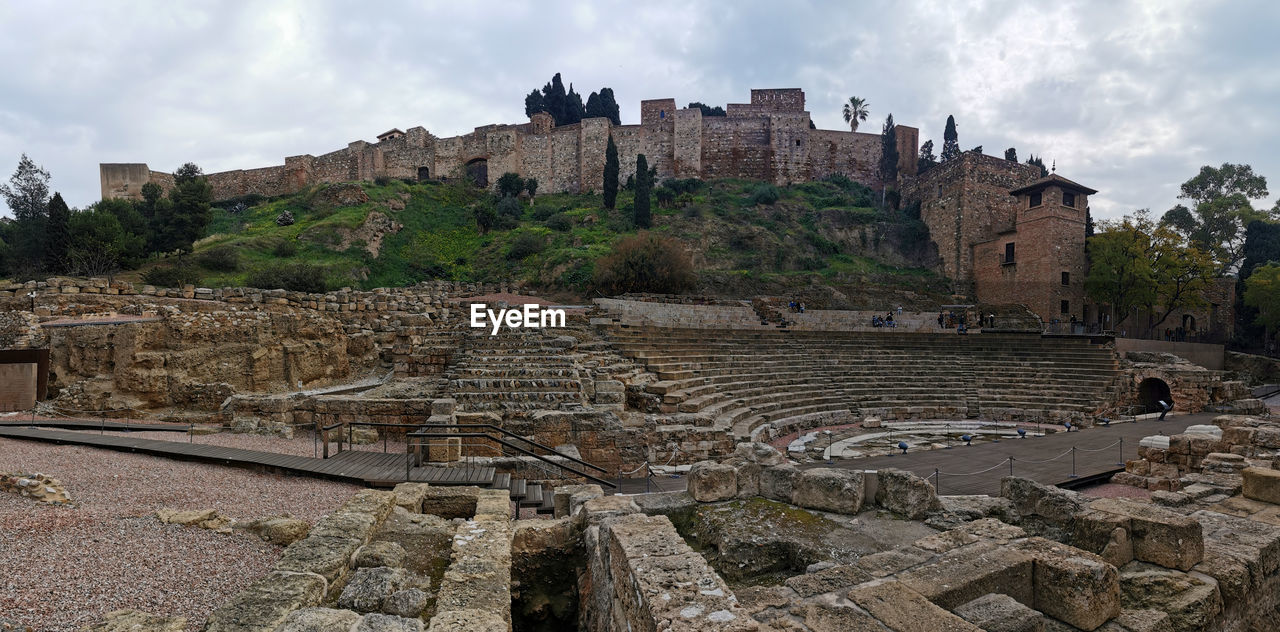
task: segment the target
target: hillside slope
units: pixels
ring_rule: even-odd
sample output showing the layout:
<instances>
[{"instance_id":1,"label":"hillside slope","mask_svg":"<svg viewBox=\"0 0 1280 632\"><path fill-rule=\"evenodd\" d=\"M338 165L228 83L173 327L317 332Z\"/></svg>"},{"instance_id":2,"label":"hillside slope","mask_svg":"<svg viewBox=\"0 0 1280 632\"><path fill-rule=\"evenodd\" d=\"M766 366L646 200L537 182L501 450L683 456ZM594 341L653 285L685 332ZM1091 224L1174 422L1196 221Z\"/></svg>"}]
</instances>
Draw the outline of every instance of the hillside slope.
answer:
<instances>
[{"instance_id":1,"label":"hillside slope","mask_svg":"<svg viewBox=\"0 0 1280 632\"><path fill-rule=\"evenodd\" d=\"M180 265L189 280L211 286L270 284L270 273L304 263L330 287L390 287L436 278L464 281L519 280L548 291L588 296L595 261L610 251L616 240L636 231L630 222L633 192L620 190L616 210L604 209L600 194L551 194L519 199L519 218L499 216L498 225L486 234L477 229L476 208L499 207L494 195L464 183L382 181L317 186L299 194L270 199L239 199L219 203L208 231L187 261L165 260L148 265L151 276ZM870 190L839 178L778 188L746 180L674 181L659 188L662 204L654 207L653 231L679 239L688 247L699 276L699 292L719 295L808 294L814 304L857 306L864 302L883 305L881 294L902 290L936 298L949 290L945 281L931 271L937 259L922 223L905 212L873 209ZM277 219L290 214L294 223L281 226Z\"/></svg>"}]
</instances>

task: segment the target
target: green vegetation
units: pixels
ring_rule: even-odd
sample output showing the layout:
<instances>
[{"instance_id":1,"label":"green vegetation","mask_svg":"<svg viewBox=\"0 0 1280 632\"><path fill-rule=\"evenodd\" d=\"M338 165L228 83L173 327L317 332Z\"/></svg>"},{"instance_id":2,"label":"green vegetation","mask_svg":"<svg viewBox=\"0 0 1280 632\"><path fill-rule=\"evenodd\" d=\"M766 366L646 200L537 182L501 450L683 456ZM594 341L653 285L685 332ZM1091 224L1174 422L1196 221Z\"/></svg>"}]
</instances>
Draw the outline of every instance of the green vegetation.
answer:
<instances>
[{"instance_id":1,"label":"green vegetation","mask_svg":"<svg viewBox=\"0 0 1280 632\"><path fill-rule=\"evenodd\" d=\"M617 252L617 242L637 233L635 190L617 192L617 210L605 208L600 194L541 194L528 201L492 194L460 180L446 183L389 181L360 183L369 200L354 206L332 206L321 202L326 184L280 198L227 200L215 205L207 232L190 256L153 261L145 266L147 283L160 284L167 273L187 283L218 287L241 285L308 288L404 286L425 280L491 281L518 279L549 289L588 294L599 287L659 287L596 274L601 262ZM881 244L906 249L928 241L922 223L904 213L874 208L872 191L838 175L827 180L780 187L750 180L669 180L653 185L652 236L683 246L697 261L697 290L804 287L813 282L837 285L886 285L929 291L946 285L926 269L896 266L873 251ZM398 232L383 234L375 256L362 227L375 211L402 225ZM275 218L288 210L296 219L292 225L278 226ZM669 290L695 289L680 279ZM491 223L486 231L479 221L483 216Z\"/></svg>"}]
</instances>

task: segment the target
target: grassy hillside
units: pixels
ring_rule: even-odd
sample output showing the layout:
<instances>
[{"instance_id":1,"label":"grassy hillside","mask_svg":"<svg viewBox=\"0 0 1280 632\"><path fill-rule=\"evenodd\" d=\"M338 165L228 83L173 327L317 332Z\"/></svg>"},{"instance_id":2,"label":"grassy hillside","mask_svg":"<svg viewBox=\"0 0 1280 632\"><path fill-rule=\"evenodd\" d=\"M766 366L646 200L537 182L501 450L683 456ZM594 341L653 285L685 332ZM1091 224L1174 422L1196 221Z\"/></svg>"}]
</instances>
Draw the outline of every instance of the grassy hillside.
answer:
<instances>
[{"instance_id":1,"label":"grassy hillside","mask_svg":"<svg viewBox=\"0 0 1280 632\"><path fill-rule=\"evenodd\" d=\"M552 291L588 294L595 261L609 252L616 241L635 230L630 221L633 193L620 190L616 210L604 209L599 194L543 194L520 201L520 216L483 235L474 220L477 207L498 205L493 195L464 183L381 181L355 184L317 186L299 194L270 199L234 200L218 204L208 232L183 266L201 284L211 286L249 285L262 280L262 272L312 264L328 286L379 287L406 285L431 278L470 281L522 280ZM666 184L661 206L655 204L653 231L680 239L691 253L703 292L737 295L797 291L816 284L832 287L839 296L900 287L927 294L945 293L946 285L928 268L934 260L923 224L906 212L874 209L870 190L840 178L779 188L746 180L680 181ZM292 225L278 226L276 218L287 211L295 220ZM171 268L175 261L160 261L148 267ZM400 228L394 232L385 230L392 221ZM369 246L381 239L375 255Z\"/></svg>"}]
</instances>

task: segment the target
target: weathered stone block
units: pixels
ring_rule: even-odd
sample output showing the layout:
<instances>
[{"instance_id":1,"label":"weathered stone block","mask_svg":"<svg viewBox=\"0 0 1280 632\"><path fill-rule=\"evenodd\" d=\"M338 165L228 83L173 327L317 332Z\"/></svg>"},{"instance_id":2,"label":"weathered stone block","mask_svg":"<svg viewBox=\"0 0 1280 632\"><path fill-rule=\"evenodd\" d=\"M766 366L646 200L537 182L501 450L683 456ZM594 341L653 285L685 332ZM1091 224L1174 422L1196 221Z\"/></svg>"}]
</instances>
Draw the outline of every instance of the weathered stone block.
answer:
<instances>
[{"instance_id":1,"label":"weathered stone block","mask_svg":"<svg viewBox=\"0 0 1280 632\"><path fill-rule=\"evenodd\" d=\"M1098 555L1114 566L1122 566L1133 559L1133 550L1129 532L1132 523L1127 516L1109 512L1087 509L1077 514L1069 543L1075 547Z\"/></svg>"},{"instance_id":2,"label":"weathered stone block","mask_svg":"<svg viewBox=\"0 0 1280 632\"><path fill-rule=\"evenodd\" d=\"M298 573L312 573L334 583L345 573L356 550L365 543L361 539L323 536L313 534L288 546L276 566L277 570Z\"/></svg>"},{"instance_id":3,"label":"weathered stone block","mask_svg":"<svg viewBox=\"0 0 1280 632\"><path fill-rule=\"evenodd\" d=\"M1243 482L1243 494L1246 498L1274 504L1280 504L1280 470L1254 467L1249 467L1242 470Z\"/></svg>"},{"instance_id":4,"label":"weathered stone block","mask_svg":"<svg viewBox=\"0 0 1280 632\"><path fill-rule=\"evenodd\" d=\"M1020 603L1007 595L991 593L983 596L955 608L954 612L962 618L988 632L1044 632L1044 615Z\"/></svg>"},{"instance_id":5,"label":"weathered stone block","mask_svg":"<svg viewBox=\"0 0 1280 632\"><path fill-rule=\"evenodd\" d=\"M945 608L953 608L989 593L1007 594L1025 605L1034 602L1033 581L1033 558L1023 552L991 543L976 543L955 549L939 556L936 560L899 573L897 578L905 585L920 593L934 603Z\"/></svg>"},{"instance_id":6,"label":"weathered stone block","mask_svg":"<svg viewBox=\"0 0 1280 632\"><path fill-rule=\"evenodd\" d=\"M1014 511L1023 516L1039 516L1051 522L1065 525L1070 523L1075 514L1079 513L1083 506L1078 494L1055 487L1047 486L1028 479L1013 477L1004 477L1001 482L1001 496L1009 499L1013 504Z\"/></svg>"},{"instance_id":7,"label":"weathered stone block","mask_svg":"<svg viewBox=\"0 0 1280 632\"><path fill-rule=\"evenodd\" d=\"M694 464L690 470L687 479L688 492L699 502L714 502L732 499L737 496L737 475L736 470L732 465L707 461L703 461Z\"/></svg>"},{"instance_id":8,"label":"weathered stone block","mask_svg":"<svg viewBox=\"0 0 1280 632\"><path fill-rule=\"evenodd\" d=\"M273 632L293 611L319 605L327 588L325 577L312 573L301 573L276 570L251 585L213 612L206 621L203 632Z\"/></svg>"},{"instance_id":9,"label":"weathered stone block","mask_svg":"<svg viewBox=\"0 0 1280 632\"><path fill-rule=\"evenodd\" d=\"M306 608L290 613L281 626L275 632L325 632L329 630L349 630L355 627L361 620L361 615L351 611L326 608Z\"/></svg>"},{"instance_id":10,"label":"weathered stone block","mask_svg":"<svg viewBox=\"0 0 1280 632\"><path fill-rule=\"evenodd\" d=\"M187 618L178 616L158 616L131 609L124 609L109 612L97 623L82 628L80 632L183 632L186 627ZM0 620L0 628L17 630L21 628L11 628L4 622Z\"/></svg>"},{"instance_id":11,"label":"weathered stone block","mask_svg":"<svg viewBox=\"0 0 1280 632\"><path fill-rule=\"evenodd\" d=\"M1033 581L1034 591L1033 608L1085 631L1092 631L1121 612L1121 595L1116 568L1095 554L1040 538L1031 538L1018 543L1018 548L1034 559Z\"/></svg>"},{"instance_id":12,"label":"weathered stone block","mask_svg":"<svg viewBox=\"0 0 1280 632\"><path fill-rule=\"evenodd\" d=\"M1204 545L1201 525L1195 520L1160 507L1116 499L1102 499L1091 502L1089 508L1130 518L1130 533L1135 559L1185 571L1203 559L1203 549Z\"/></svg>"},{"instance_id":13,"label":"weathered stone block","mask_svg":"<svg viewBox=\"0 0 1280 632\"><path fill-rule=\"evenodd\" d=\"M901 632L983 632L982 629L931 603L923 596L899 582L890 580L876 580L854 587L846 596L891 629Z\"/></svg>"},{"instance_id":14,"label":"weathered stone block","mask_svg":"<svg viewBox=\"0 0 1280 632\"><path fill-rule=\"evenodd\" d=\"M768 467L761 471L759 481L759 494L766 498L782 502L791 502L794 480L800 471L792 465L786 464Z\"/></svg>"},{"instance_id":15,"label":"weathered stone block","mask_svg":"<svg viewBox=\"0 0 1280 632\"><path fill-rule=\"evenodd\" d=\"M802 471L793 482L791 503L804 508L847 514L855 514L861 509L864 490L863 475L861 471L827 468L816 468Z\"/></svg>"},{"instance_id":16,"label":"weathered stone block","mask_svg":"<svg viewBox=\"0 0 1280 632\"><path fill-rule=\"evenodd\" d=\"M933 486L924 479L913 473L894 469L882 469L876 473L878 485L875 496L876 504L894 513L912 520L920 520L930 513L941 511L942 505Z\"/></svg>"},{"instance_id":17,"label":"weathered stone block","mask_svg":"<svg viewBox=\"0 0 1280 632\"><path fill-rule=\"evenodd\" d=\"M795 576L788 579L783 583L798 595L805 598L820 594L849 588L873 579L871 575L865 571L855 566L843 565L837 565L813 572Z\"/></svg>"},{"instance_id":18,"label":"weathered stone block","mask_svg":"<svg viewBox=\"0 0 1280 632\"><path fill-rule=\"evenodd\" d=\"M360 612L372 612L380 610L383 600L399 589L406 579L403 569L387 567L363 567L356 569L344 587L338 601L339 607Z\"/></svg>"}]
</instances>

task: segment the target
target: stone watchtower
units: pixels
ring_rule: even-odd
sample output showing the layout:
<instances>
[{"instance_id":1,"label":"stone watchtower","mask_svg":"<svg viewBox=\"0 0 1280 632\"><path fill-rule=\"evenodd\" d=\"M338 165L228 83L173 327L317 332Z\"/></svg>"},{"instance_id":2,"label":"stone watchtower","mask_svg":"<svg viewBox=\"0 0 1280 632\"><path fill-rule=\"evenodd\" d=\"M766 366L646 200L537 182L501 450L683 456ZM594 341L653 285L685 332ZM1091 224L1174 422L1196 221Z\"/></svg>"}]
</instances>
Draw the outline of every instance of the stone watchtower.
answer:
<instances>
[{"instance_id":1,"label":"stone watchtower","mask_svg":"<svg viewBox=\"0 0 1280 632\"><path fill-rule=\"evenodd\" d=\"M1073 317L1082 321L1086 319L1083 282L1086 273L1085 228L1088 197L1097 191L1054 174L1008 192L1016 199L1016 212L1013 228L997 233L994 238L973 245L973 273L977 300L989 303L1022 303L1046 320L1068 321Z\"/></svg>"}]
</instances>

